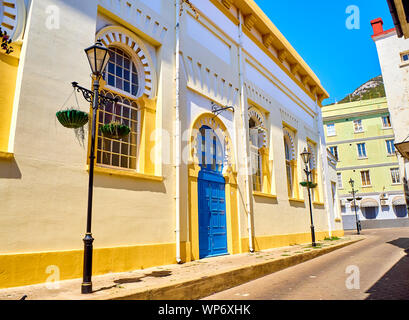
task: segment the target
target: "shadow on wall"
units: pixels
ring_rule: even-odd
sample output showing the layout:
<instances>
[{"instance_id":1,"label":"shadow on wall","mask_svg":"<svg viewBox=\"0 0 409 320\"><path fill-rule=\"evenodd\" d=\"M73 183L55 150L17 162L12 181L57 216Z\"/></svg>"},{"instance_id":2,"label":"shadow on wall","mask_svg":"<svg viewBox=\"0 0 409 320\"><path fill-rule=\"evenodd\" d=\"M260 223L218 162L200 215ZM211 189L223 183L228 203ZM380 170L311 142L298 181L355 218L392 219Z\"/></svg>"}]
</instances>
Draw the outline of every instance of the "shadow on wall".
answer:
<instances>
[{"instance_id":1,"label":"shadow on wall","mask_svg":"<svg viewBox=\"0 0 409 320\"><path fill-rule=\"evenodd\" d=\"M271 198L259 196L254 196L254 200L256 203L271 204L278 204L278 202L277 198Z\"/></svg>"},{"instance_id":2,"label":"shadow on wall","mask_svg":"<svg viewBox=\"0 0 409 320\"><path fill-rule=\"evenodd\" d=\"M366 292L370 294L366 300L409 300L409 238L400 238L386 243L394 245L404 250L406 254Z\"/></svg>"},{"instance_id":3,"label":"shadow on wall","mask_svg":"<svg viewBox=\"0 0 409 320\"><path fill-rule=\"evenodd\" d=\"M15 159L5 160L1 160L0 158L0 178L5 179L20 179L22 178L22 174Z\"/></svg>"},{"instance_id":4,"label":"shadow on wall","mask_svg":"<svg viewBox=\"0 0 409 320\"><path fill-rule=\"evenodd\" d=\"M166 193L166 188L163 182L159 182L147 180L143 180L130 177L126 177L110 175L100 174L95 174L94 181L94 187L113 189L122 189L133 191L148 191L156 193Z\"/></svg>"}]
</instances>

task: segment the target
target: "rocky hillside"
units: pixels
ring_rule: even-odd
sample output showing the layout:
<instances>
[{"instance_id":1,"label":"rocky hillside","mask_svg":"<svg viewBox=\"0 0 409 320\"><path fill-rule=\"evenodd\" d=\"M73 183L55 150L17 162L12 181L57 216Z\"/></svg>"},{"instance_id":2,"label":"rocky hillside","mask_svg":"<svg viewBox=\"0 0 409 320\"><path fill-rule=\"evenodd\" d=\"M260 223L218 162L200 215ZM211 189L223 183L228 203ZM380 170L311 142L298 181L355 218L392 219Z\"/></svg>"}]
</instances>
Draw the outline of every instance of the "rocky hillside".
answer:
<instances>
[{"instance_id":1,"label":"rocky hillside","mask_svg":"<svg viewBox=\"0 0 409 320\"><path fill-rule=\"evenodd\" d=\"M350 94L348 94L345 98L337 103L344 103L357 101L362 100L366 100L378 98L386 96L382 76L380 75L368 81L359 87Z\"/></svg>"}]
</instances>

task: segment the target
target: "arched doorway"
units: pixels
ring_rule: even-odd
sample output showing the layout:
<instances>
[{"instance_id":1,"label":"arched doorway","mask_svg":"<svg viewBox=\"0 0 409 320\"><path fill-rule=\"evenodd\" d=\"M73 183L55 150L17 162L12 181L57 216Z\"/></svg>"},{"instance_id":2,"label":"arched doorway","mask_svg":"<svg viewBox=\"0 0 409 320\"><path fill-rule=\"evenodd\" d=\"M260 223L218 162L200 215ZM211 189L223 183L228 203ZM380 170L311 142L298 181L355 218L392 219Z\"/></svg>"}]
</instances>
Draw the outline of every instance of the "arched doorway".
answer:
<instances>
[{"instance_id":1,"label":"arched doorway","mask_svg":"<svg viewBox=\"0 0 409 320\"><path fill-rule=\"evenodd\" d=\"M199 253L201 258L223 255L228 254L227 243L226 199L225 190L225 180L223 176L224 149L223 145L213 129L205 125L200 128L197 140L199 164L201 169L198 178L198 203L199 225Z\"/></svg>"},{"instance_id":2,"label":"arched doorway","mask_svg":"<svg viewBox=\"0 0 409 320\"><path fill-rule=\"evenodd\" d=\"M228 254L236 254L241 252L241 248L239 227L237 174L235 166L235 159L232 141L225 124L211 113L203 113L192 122L189 154L188 177L188 201L190 256L191 260L197 260L202 258Z\"/></svg>"}]
</instances>

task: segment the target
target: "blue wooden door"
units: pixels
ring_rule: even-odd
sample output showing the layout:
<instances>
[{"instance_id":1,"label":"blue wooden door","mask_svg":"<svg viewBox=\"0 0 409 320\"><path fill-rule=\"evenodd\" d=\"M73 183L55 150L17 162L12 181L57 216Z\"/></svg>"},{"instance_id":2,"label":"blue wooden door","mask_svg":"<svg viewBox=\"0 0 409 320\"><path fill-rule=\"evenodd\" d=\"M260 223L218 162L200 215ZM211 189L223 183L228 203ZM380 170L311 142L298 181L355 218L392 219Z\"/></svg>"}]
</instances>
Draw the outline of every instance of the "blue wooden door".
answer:
<instances>
[{"instance_id":1,"label":"blue wooden door","mask_svg":"<svg viewBox=\"0 0 409 320\"><path fill-rule=\"evenodd\" d=\"M225 198L225 181L221 172L223 165L221 160L223 157L221 150L220 143L215 135L211 132L209 127L202 127L201 132L201 145L202 161L198 179L199 239L199 244L200 258L216 256L228 254L227 243L226 209ZM206 135L204 130L208 131Z\"/></svg>"}]
</instances>

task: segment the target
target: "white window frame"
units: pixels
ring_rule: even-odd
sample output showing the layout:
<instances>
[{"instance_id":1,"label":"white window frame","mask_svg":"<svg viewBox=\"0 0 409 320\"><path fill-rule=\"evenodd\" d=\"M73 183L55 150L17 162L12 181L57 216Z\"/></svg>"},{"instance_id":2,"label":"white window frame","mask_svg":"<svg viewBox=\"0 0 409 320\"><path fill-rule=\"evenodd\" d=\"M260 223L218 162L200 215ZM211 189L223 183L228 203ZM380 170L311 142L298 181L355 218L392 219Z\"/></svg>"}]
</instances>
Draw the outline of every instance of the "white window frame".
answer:
<instances>
[{"instance_id":1,"label":"white window frame","mask_svg":"<svg viewBox=\"0 0 409 320\"><path fill-rule=\"evenodd\" d=\"M338 146L331 146L329 147L330 151L334 157L335 157L337 161L341 161L339 159ZM332 151L332 149L335 149L336 150L336 154L335 155Z\"/></svg>"},{"instance_id":2,"label":"white window frame","mask_svg":"<svg viewBox=\"0 0 409 320\"><path fill-rule=\"evenodd\" d=\"M329 123L326 125L327 129L327 136L329 137L336 136L336 134L335 123ZM329 127L333 128L330 132L330 129L328 128L331 128Z\"/></svg>"},{"instance_id":3,"label":"white window frame","mask_svg":"<svg viewBox=\"0 0 409 320\"><path fill-rule=\"evenodd\" d=\"M388 116L384 116L380 119L382 119L382 129L391 129L392 127L390 116L391 115L386 115ZM385 122L384 119L387 118L388 118L389 126L385 126Z\"/></svg>"},{"instance_id":4,"label":"white window frame","mask_svg":"<svg viewBox=\"0 0 409 320\"><path fill-rule=\"evenodd\" d=\"M390 140L385 140L386 147L386 151L388 156L395 156L396 154L396 149L394 145L395 141L394 139L388 139ZM394 152L390 153L389 150L388 146L388 142L392 142L392 147L394 150Z\"/></svg>"},{"instance_id":5,"label":"white window frame","mask_svg":"<svg viewBox=\"0 0 409 320\"><path fill-rule=\"evenodd\" d=\"M372 186L371 183L370 170L362 170L364 171L360 171L361 175L361 180L362 187L370 187ZM364 181L363 179L363 175L362 175L365 172L367 172L368 174L368 176L364 179L369 181ZM369 184L365 184L364 182L369 182Z\"/></svg>"},{"instance_id":6,"label":"white window frame","mask_svg":"<svg viewBox=\"0 0 409 320\"><path fill-rule=\"evenodd\" d=\"M354 132L355 133L360 133L364 132L364 128L363 124L362 119L356 119L358 120L353 120ZM359 126L357 130L357 124L359 121Z\"/></svg>"},{"instance_id":7,"label":"white window frame","mask_svg":"<svg viewBox=\"0 0 409 320\"><path fill-rule=\"evenodd\" d=\"M390 168L390 172L391 176L392 184L395 185L401 184L400 173L400 172L399 168ZM398 180L397 182L394 181L394 177L396 178L396 176L394 176L394 175L394 171L396 175L397 172L397 176Z\"/></svg>"},{"instance_id":8,"label":"white window frame","mask_svg":"<svg viewBox=\"0 0 409 320\"><path fill-rule=\"evenodd\" d=\"M367 155L366 143L357 143L357 151L358 159L366 159L368 158ZM363 146L363 150L361 150L362 151L364 151L364 155L360 155L360 148L359 146L361 145Z\"/></svg>"},{"instance_id":9,"label":"white window frame","mask_svg":"<svg viewBox=\"0 0 409 320\"><path fill-rule=\"evenodd\" d=\"M343 173L337 173L337 188L340 190L344 189L343 185L342 174Z\"/></svg>"}]
</instances>

